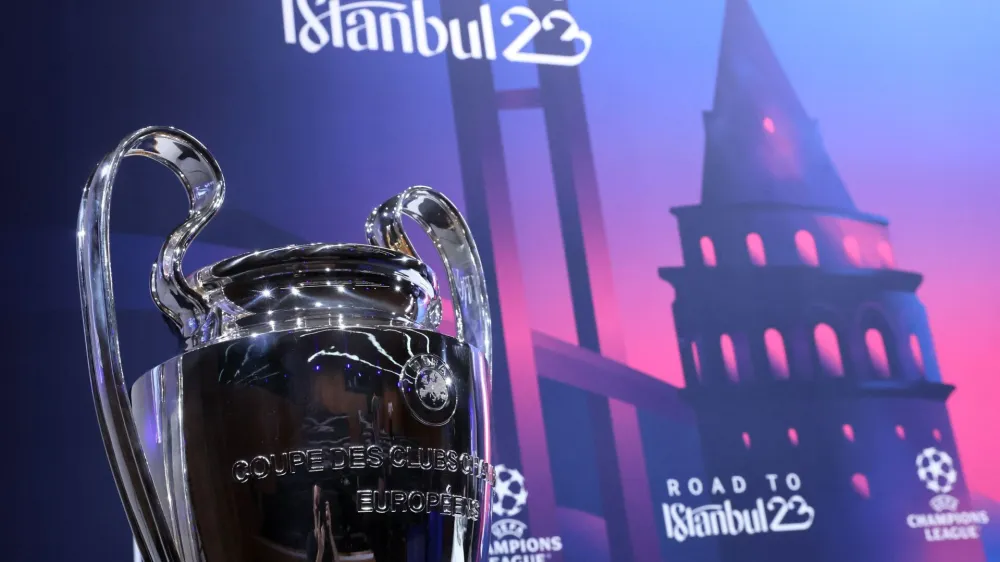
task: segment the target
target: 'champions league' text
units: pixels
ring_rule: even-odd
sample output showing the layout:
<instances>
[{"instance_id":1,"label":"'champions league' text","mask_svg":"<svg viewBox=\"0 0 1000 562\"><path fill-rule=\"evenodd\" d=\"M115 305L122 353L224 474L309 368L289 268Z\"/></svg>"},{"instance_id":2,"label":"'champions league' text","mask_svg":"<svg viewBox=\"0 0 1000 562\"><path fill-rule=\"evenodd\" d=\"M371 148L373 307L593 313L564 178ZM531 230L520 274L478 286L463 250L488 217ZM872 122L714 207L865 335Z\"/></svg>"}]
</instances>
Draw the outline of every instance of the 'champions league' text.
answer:
<instances>
[{"instance_id":1,"label":"'champions league' text","mask_svg":"<svg viewBox=\"0 0 1000 562\"><path fill-rule=\"evenodd\" d=\"M970 512L911 514L907 516L907 523L910 528L923 530L925 538L928 542L980 539L981 527L989 523L989 514L984 510Z\"/></svg>"}]
</instances>

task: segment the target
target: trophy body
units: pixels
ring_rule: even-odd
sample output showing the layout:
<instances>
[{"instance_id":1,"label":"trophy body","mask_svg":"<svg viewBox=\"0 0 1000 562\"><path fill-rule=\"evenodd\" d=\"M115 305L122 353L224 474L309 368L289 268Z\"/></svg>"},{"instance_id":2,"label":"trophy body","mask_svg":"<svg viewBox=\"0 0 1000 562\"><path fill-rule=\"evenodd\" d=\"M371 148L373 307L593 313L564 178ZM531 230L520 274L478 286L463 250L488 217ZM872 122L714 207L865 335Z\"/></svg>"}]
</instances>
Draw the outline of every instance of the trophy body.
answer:
<instances>
[{"instance_id":1,"label":"trophy body","mask_svg":"<svg viewBox=\"0 0 1000 562\"><path fill-rule=\"evenodd\" d=\"M95 398L112 468L143 558L153 561L374 561L479 562L488 520L493 471L490 461L490 347L488 307L480 262L468 229L455 208L440 193L413 187L374 210L366 225L370 244L314 244L250 253L214 264L186 277L179 272L184 250L221 204L224 185L216 164L196 140L175 129L146 129L128 138L96 171L85 191L79 240L81 291ZM186 350L140 377L127 395L121 375L108 264L106 207L118 159L131 154L150 156L170 166L188 187L193 213L166 242L151 279L153 299L175 325ZM442 303L433 271L418 259L401 227L401 215L413 217L435 241L448 270L456 312L457 338L438 333Z\"/></svg>"}]
</instances>

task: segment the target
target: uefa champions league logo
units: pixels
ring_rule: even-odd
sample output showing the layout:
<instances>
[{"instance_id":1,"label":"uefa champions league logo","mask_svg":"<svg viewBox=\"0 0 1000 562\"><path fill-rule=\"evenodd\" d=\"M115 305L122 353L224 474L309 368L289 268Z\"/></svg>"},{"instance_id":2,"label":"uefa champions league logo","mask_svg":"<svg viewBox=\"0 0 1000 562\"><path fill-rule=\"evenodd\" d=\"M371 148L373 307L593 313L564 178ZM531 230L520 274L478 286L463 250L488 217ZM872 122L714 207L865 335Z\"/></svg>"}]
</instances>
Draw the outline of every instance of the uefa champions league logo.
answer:
<instances>
[{"instance_id":1,"label":"uefa champions league logo","mask_svg":"<svg viewBox=\"0 0 1000 562\"><path fill-rule=\"evenodd\" d=\"M523 475L516 469L511 469L499 464L496 468L496 481L493 491L492 513L501 517L513 517L520 513L526 504L528 495L525 485Z\"/></svg>"},{"instance_id":2,"label":"uefa champions league logo","mask_svg":"<svg viewBox=\"0 0 1000 562\"><path fill-rule=\"evenodd\" d=\"M958 482L958 471L953 458L950 454L934 447L927 447L918 454L915 461L917 477L927 490L935 494L929 501L933 513L907 515L907 525L913 529L922 529L926 540L930 542L976 539L980 538L981 526L989 523L989 516L985 510L975 511L959 512L959 499L949 494Z\"/></svg>"},{"instance_id":3,"label":"uefa champions league logo","mask_svg":"<svg viewBox=\"0 0 1000 562\"><path fill-rule=\"evenodd\" d=\"M371 51L413 53L429 58L449 52L458 60L498 60L499 55L510 62L543 65L577 66L585 60L592 46L592 36L580 27L573 15L566 10L557 9L541 15L526 6L513 6L503 12L496 23L489 3L480 5L478 19L465 22L455 19L448 20L426 13L425 0L411 0L410 4L386 0L281 0L285 44L297 44L310 55L329 47L357 52ZM536 37L546 33L557 33L560 41L574 45L573 54L535 53L531 46ZM499 49L495 35L496 25L515 30L519 33L504 49Z\"/></svg>"},{"instance_id":4,"label":"uefa champions league logo","mask_svg":"<svg viewBox=\"0 0 1000 562\"><path fill-rule=\"evenodd\" d=\"M549 559L552 552L562 551L563 545L560 536L546 537L527 536L528 527L524 522L514 518L522 513L527 505L528 495L523 474L517 469L500 464L495 467L495 481L492 498L492 512L495 516L504 518L493 522L491 526L492 541L489 546L489 555L488 562L541 562Z\"/></svg>"},{"instance_id":5,"label":"uefa champions league logo","mask_svg":"<svg viewBox=\"0 0 1000 562\"><path fill-rule=\"evenodd\" d=\"M957 481L957 474L952 457L947 453L932 447L927 447L916 458L917 473L919 478L932 493L944 494L950 492Z\"/></svg>"}]
</instances>

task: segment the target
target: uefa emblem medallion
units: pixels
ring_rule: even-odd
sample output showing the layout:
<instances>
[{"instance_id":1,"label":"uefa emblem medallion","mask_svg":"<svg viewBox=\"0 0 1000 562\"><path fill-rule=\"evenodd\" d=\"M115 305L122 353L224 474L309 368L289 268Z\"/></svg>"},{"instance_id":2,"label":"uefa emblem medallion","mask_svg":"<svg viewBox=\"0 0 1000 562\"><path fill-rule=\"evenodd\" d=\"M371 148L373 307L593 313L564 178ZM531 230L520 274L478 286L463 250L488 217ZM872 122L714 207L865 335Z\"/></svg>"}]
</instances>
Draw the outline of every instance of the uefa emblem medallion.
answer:
<instances>
[{"instance_id":1,"label":"uefa emblem medallion","mask_svg":"<svg viewBox=\"0 0 1000 562\"><path fill-rule=\"evenodd\" d=\"M449 367L440 357L429 354L413 356L403 367L401 384L403 388L404 400L413 416L423 423L430 426L442 426L452 419L457 407L457 397L456 382Z\"/></svg>"}]
</instances>

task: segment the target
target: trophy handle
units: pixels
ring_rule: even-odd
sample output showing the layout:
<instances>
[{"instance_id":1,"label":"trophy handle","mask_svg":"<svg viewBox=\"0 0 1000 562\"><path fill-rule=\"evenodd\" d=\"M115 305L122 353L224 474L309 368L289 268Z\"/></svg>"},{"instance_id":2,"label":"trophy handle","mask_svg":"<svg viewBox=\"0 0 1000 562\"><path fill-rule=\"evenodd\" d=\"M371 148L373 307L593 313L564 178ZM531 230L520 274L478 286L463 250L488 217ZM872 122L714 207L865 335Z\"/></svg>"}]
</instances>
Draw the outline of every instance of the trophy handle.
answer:
<instances>
[{"instance_id":1,"label":"trophy handle","mask_svg":"<svg viewBox=\"0 0 1000 562\"><path fill-rule=\"evenodd\" d=\"M369 243L382 246L419 259L402 225L402 215L409 216L423 228L435 244L447 270L455 309L458 338L483 353L488 364L492 363L491 321L485 275L477 248L468 225L454 204L441 193L424 186L415 186L388 200L374 210L366 222L366 230Z\"/></svg>"},{"instance_id":2,"label":"trophy handle","mask_svg":"<svg viewBox=\"0 0 1000 562\"><path fill-rule=\"evenodd\" d=\"M197 315L207 309L204 297L188 284L182 273L181 263L188 247L196 235L218 211L224 198L224 181L219 166L201 143L181 130L165 127L151 127L135 132L104 158L91 175L84 190L78 222L77 245L79 282L92 388L105 447L119 492L126 507L131 528L146 562L181 562L141 448L122 371L113 293L109 247L110 198L115 177L122 158L130 156L146 156L170 168L186 187L191 208L187 220L173 231L162 248L151 279L151 290L157 306L187 336L196 329Z\"/></svg>"}]
</instances>

